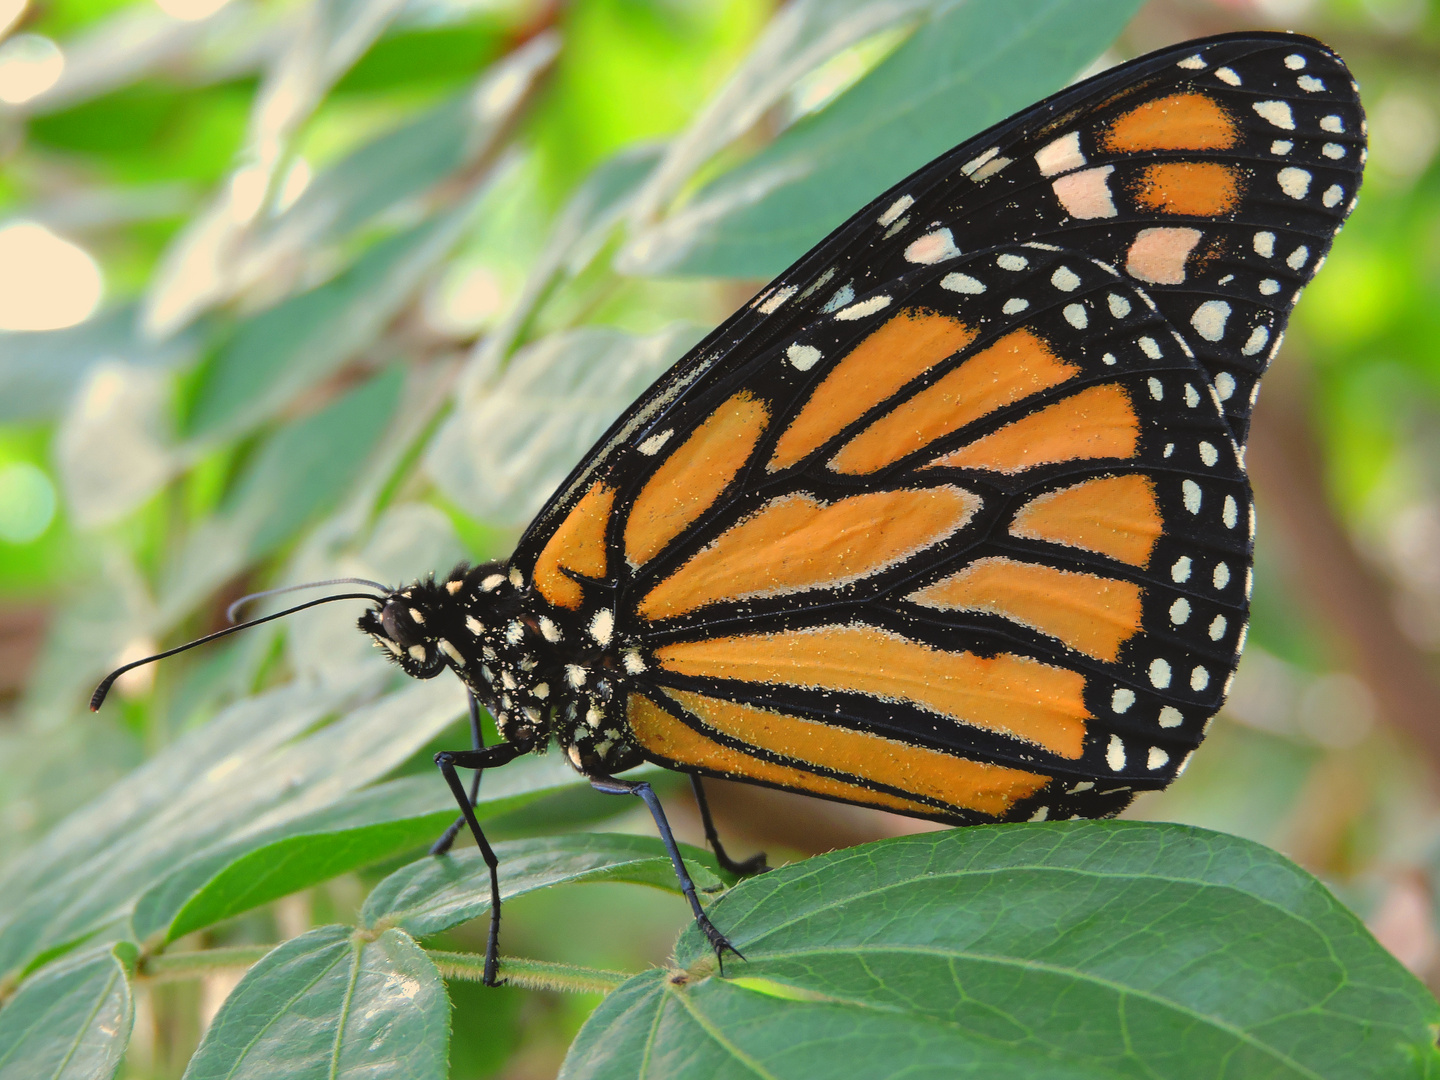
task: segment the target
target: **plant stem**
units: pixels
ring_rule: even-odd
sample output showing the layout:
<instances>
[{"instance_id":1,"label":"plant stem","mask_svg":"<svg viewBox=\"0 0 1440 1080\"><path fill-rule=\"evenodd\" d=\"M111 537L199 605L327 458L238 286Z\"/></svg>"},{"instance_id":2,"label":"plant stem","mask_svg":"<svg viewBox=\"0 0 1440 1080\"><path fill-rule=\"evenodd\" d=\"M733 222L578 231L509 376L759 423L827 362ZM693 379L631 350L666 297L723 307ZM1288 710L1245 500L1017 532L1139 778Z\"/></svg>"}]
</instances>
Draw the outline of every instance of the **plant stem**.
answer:
<instances>
[{"instance_id":1,"label":"plant stem","mask_svg":"<svg viewBox=\"0 0 1440 1080\"><path fill-rule=\"evenodd\" d=\"M506 984L525 988L570 992L590 992L609 993L631 977L633 973L587 968L514 957L500 957L499 974ZM482 954L427 950L427 954L445 978L479 981L483 978L484 958Z\"/></svg>"},{"instance_id":2,"label":"plant stem","mask_svg":"<svg viewBox=\"0 0 1440 1080\"><path fill-rule=\"evenodd\" d=\"M200 978L214 971L250 967L273 949L274 945L247 945L183 952L151 955L140 962L138 974L156 983Z\"/></svg>"}]
</instances>

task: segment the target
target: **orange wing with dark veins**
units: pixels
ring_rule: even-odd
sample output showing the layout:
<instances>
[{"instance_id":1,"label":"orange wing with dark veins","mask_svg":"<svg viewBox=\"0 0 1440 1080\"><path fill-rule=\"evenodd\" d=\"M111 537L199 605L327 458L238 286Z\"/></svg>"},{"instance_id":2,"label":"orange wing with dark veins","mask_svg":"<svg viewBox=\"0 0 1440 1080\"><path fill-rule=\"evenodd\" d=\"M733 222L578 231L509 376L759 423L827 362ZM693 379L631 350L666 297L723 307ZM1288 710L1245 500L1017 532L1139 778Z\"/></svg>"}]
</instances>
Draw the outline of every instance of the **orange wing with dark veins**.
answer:
<instances>
[{"instance_id":1,"label":"orange wing with dark veins","mask_svg":"<svg viewBox=\"0 0 1440 1080\"><path fill-rule=\"evenodd\" d=\"M1278 343L1290 308L1352 205L1363 157L1363 119L1350 77L1334 54L1307 38L1241 34L1152 55L1072 88L942 157L859 213L659 381L599 445L524 539L514 561L545 603L584 627L623 677L628 725L648 758L670 766L957 822L1107 815L1178 775L1221 703L1245 637L1254 523L1241 449L1255 384Z\"/></svg>"}]
</instances>

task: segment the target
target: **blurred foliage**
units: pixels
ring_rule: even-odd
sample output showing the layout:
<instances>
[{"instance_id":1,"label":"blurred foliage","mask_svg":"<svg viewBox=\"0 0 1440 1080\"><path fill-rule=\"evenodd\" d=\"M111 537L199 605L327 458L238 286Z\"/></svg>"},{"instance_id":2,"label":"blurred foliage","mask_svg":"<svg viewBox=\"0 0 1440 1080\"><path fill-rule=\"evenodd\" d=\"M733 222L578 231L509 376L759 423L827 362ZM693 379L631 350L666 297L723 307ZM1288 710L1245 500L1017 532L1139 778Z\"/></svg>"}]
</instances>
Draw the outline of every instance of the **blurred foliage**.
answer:
<instances>
[{"instance_id":1,"label":"blurred foliage","mask_svg":"<svg viewBox=\"0 0 1440 1080\"><path fill-rule=\"evenodd\" d=\"M1169 0L1139 3L952 3L941 0L800 0L778 13L762 0L56 0L20 8L0 45L0 262L9 261L0 309L0 972L88 943L43 976L62 1001L135 1026L124 1075L178 1077L239 974L225 969L188 983L126 982L128 934L174 951L289 943L302 966L342 955L345 925L448 819L447 794L426 763L437 747L465 742L455 687L400 687L342 611L325 608L135 673L98 718L83 709L93 682L115 663L219 627L227 601L251 589L346 574L400 582L465 558L497 557L612 416L689 345L862 201L963 137L1058 87L1085 68L1203 33L1270 25L1313 33L1339 48L1362 81L1374 147L1360 206L1296 316L1275 380L1312 421L1333 512L1382 585L1372 598L1432 666L1440 640L1440 8L1423 0ZM1184 780L1131 815L1214 827L1274 846L1321 875L1414 972L1440 982L1432 881L1440 868L1440 817L1427 764L1389 726L1344 637L1317 617L1289 535L1271 525L1262 500L1254 622L1232 702ZM668 893L593 882L521 895L507 908L506 952L629 972L663 961L687 915ZM551 1075L598 996L479 988L452 978L451 1075ZM602 823L648 832L628 807L578 789L569 771L543 759L487 778L483 811L510 842ZM393 926L352 963L419 979L416 1040L434 1049L439 985ZM729 822L746 838L799 852L821 846L740 811ZM448 924L427 947L481 949L484 922ZM601 841L611 882L647 880L654 861L621 859ZM871 838L905 828L898 820L826 810ZM39 851L25 849L79 807Z\"/></svg>"}]
</instances>

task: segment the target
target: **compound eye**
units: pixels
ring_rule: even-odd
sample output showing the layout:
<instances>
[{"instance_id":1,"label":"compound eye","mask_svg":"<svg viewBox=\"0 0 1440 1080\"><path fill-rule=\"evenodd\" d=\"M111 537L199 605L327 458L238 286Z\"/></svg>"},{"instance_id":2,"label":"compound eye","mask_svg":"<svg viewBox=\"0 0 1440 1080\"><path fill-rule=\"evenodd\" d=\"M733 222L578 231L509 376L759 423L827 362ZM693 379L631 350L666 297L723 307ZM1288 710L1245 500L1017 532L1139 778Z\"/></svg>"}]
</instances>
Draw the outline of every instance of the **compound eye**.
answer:
<instances>
[{"instance_id":1,"label":"compound eye","mask_svg":"<svg viewBox=\"0 0 1440 1080\"><path fill-rule=\"evenodd\" d=\"M415 641L410 632L410 620L400 605L392 601L387 602L381 613L380 620L383 628L390 639L407 650Z\"/></svg>"}]
</instances>

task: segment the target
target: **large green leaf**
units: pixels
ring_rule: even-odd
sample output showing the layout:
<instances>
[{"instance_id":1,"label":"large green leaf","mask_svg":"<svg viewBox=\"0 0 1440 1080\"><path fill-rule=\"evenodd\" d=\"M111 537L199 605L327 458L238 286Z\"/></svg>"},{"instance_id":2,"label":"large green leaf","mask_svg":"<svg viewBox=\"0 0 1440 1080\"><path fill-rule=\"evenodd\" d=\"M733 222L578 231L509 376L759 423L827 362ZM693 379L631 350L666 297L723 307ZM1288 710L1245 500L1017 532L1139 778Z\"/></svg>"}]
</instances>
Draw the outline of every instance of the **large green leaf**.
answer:
<instances>
[{"instance_id":1,"label":"large green leaf","mask_svg":"<svg viewBox=\"0 0 1440 1080\"><path fill-rule=\"evenodd\" d=\"M0 1013L0 1080L105 1080L114 1075L129 1039L134 1010L127 966L134 960L134 949L127 944L88 950L48 967L27 981Z\"/></svg>"},{"instance_id":2,"label":"large green leaf","mask_svg":"<svg viewBox=\"0 0 1440 1080\"><path fill-rule=\"evenodd\" d=\"M640 230L620 259L621 268L633 273L675 273L766 279L780 271L863 205L944 150L1057 89L1098 56L1140 6L1139 0L1018 0L1005 4L962 2L936 4L909 39L869 75L817 115L800 121L754 158L709 184L669 217ZM900 19L915 18L913 6L894 9ZM725 118L705 117L708 123L726 123Z\"/></svg>"},{"instance_id":3,"label":"large green leaf","mask_svg":"<svg viewBox=\"0 0 1440 1080\"><path fill-rule=\"evenodd\" d=\"M138 900L131 924L138 941L163 931L169 941L306 887L432 842L457 815L453 797L438 774L431 776L406 777L356 793L321 810L200 853L169 875ZM583 779L556 757L523 759L488 775L475 805L480 820L511 812L555 792L583 785Z\"/></svg>"},{"instance_id":4,"label":"large green leaf","mask_svg":"<svg viewBox=\"0 0 1440 1080\"><path fill-rule=\"evenodd\" d=\"M136 900L188 859L321 810L397 768L451 723L464 707L460 685L451 679L412 685L363 706L296 739L344 699L333 692L283 691L242 703L234 711L250 716L259 750L242 744L222 759L201 765L181 751L160 756L175 768L191 767L185 781L147 815L128 817L125 805L116 805L117 813L128 818L127 828L111 831L104 847L54 873L43 888L22 892L19 904L0 914L0 973L49 950L62 948L133 910ZM278 744L268 732L273 729L293 740Z\"/></svg>"},{"instance_id":5,"label":"large green leaf","mask_svg":"<svg viewBox=\"0 0 1440 1080\"><path fill-rule=\"evenodd\" d=\"M684 931L675 956L687 973L657 971L638 976L605 1001L587 1023L565 1063L564 1077L845 1077L962 1076L1000 1078L1214 1077L1392 1078L1440 1076L1435 1040L1440 1006L1321 884L1269 849L1232 837L1174 825L1090 822L969 828L884 841L810 860L744 882L710 907L711 917L747 957L713 978L714 956L694 928Z\"/></svg>"},{"instance_id":6,"label":"large green leaf","mask_svg":"<svg viewBox=\"0 0 1440 1080\"><path fill-rule=\"evenodd\" d=\"M449 1034L449 1003L436 968L409 936L394 929L370 939L342 926L326 926L310 931L276 948L247 973L215 1018L184 1074L186 1080L434 1080L446 1077Z\"/></svg>"},{"instance_id":7,"label":"large green leaf","mask_svg":"<svg viewBox=\"0 0 1440 1080\"><path fill-rule=\"evenodd\" d=\"M529 839L496 844L502 900L531 891L563 883L594 882L623 882L645 884L679 893L679 884L667 853L659 838L617 834L583 834ZM466 850L444 858L426 857L399 869L374 887L362 910L362 923L371 928L399 927L414 937L428 937L489 912L489 873L478 851ZM703 894L714 894L724 887L710 855L682 844L682 853L698 890Z\"/></svg>"}]
</instances>

